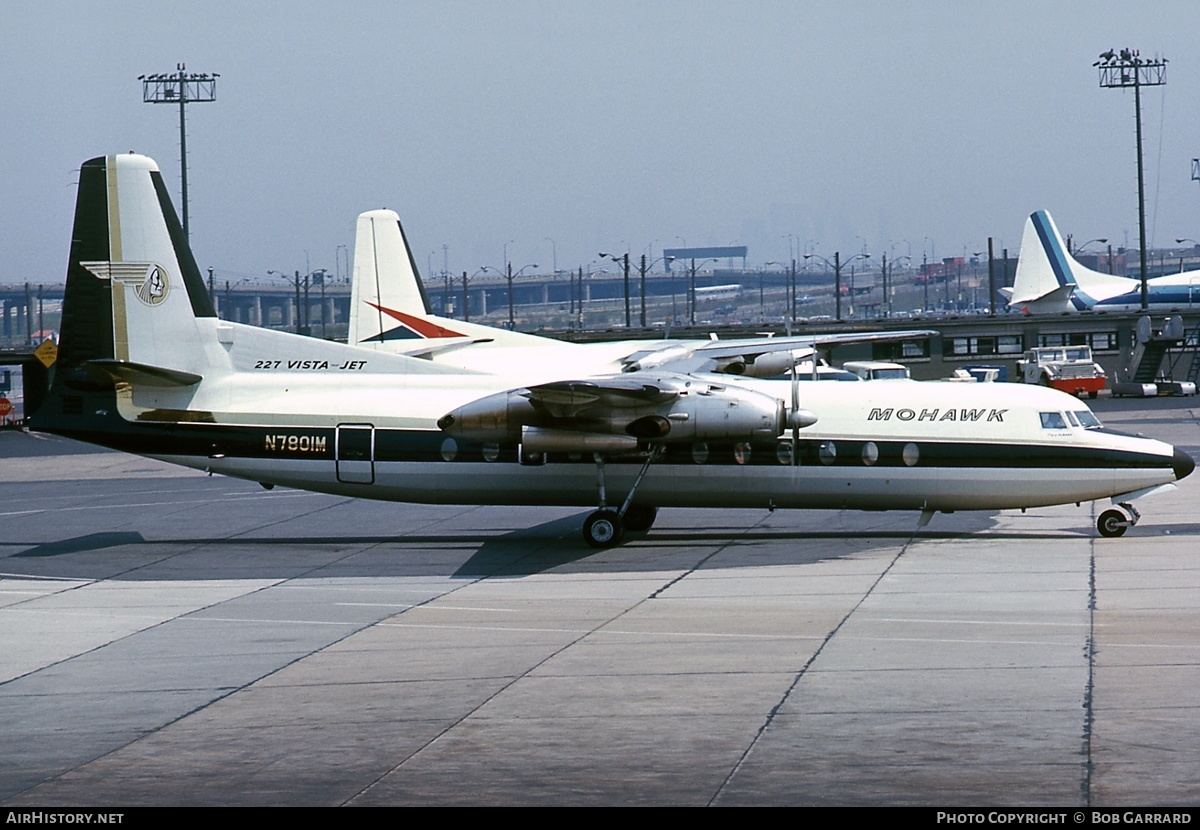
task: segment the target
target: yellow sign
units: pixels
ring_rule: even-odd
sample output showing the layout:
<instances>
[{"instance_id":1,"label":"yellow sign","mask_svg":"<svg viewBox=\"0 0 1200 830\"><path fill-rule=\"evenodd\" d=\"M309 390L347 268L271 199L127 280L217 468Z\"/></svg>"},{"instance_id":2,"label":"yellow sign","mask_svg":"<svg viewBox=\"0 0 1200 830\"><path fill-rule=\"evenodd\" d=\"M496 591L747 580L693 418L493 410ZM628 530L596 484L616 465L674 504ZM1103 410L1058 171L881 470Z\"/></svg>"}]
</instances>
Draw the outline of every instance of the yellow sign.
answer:
<instances>
[{"instance_id":1,"label":"yellow sign","mask_svg":"<svg viewBox=\"0 0 1200 830\"><path fill-rule=\"evenodd\" d=\"M34 350L34 355L46 368L50 368L56 360L58 349L56 344L52 340L46 339L38 348Z\"/></svg>"}]
</instances>

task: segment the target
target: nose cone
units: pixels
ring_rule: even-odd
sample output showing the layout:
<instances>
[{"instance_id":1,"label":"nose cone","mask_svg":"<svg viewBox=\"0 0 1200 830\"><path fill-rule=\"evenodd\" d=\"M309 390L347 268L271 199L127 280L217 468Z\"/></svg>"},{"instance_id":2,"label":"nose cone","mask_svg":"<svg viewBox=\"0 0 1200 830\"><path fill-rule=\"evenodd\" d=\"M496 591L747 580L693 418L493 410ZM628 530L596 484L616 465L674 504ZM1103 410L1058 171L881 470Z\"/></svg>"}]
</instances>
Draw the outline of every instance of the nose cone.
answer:
<instances>
[{"instance_id":1,"label":"nose cone","mask_svg":"<svg viewBox=\"0 0 1200 830\"><path fill-rule=\"evenodd\" d=\"M1191 474L1195 468L1195 462L1191 456L1179 449L1175 449L1172 462L1172 466L1177 480L1181 480Z\"/></svg>"}]
</instances>

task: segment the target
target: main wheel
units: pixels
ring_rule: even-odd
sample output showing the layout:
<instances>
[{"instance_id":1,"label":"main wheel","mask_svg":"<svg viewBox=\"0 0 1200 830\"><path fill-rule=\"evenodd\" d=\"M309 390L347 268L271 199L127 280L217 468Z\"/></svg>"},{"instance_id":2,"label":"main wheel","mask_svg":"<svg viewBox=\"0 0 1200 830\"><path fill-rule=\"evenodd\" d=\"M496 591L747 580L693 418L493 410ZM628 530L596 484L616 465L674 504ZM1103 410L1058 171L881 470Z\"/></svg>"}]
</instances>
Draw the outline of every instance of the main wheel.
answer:
<instances>
[{"instance_id":1,"label":"main wheel","mask_svg":"<svg viewBox=\"0 0 1200 830\"><path fill-rule=\"evenodd\" d=\"M623 536L623 523L617 512L610 509L601 509L591 514L585 521L583 528L583 536L588 545L595 548L608 548L620 544Z\"/></svg>"},{"instance_id":2,"label":"main wheel","mask_svg":"<svg viewBox=\"0 0 1200 830\"><path fill-rule=\"evenodd\" d=\"M651 528L656 518L658 509L654 506L633 504L629 507L624 516L624 527L631 531L645 531Z\"/></svg>"},{"instance_id":3,"label":"main wheel","mask_svg":"<svg viewBox=\"0 0 1200 830\"><path fill-rule=\"evenodd\" d=\"M1099 532L1102 536L1113 538L1122 536L1126 532L1129 522L1126 516L1120 511L1114 509L1110 509L1103 512L1098 519L1097 526Z\"/></svg>"}]
</instances>

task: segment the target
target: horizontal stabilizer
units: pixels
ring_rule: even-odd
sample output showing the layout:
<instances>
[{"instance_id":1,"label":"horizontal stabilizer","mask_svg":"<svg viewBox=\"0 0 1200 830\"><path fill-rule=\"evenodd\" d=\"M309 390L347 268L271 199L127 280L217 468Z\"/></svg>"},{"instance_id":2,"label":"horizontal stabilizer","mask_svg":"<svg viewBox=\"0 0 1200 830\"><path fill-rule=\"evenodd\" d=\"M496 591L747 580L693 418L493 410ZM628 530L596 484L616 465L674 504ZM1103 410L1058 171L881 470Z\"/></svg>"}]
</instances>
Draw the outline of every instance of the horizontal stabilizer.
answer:
<instances>
[{"instance_id":1,"label":"horizontal stabilizer","mask_svg":"<svg viewBox=\"0 0 1200 830\"><path fill-rule=\"evenodd\" d=\"M1060 286L1042 295L1035 297L1011 297L1009 303L1011 307L1031 311L1039 311L1044 310L1049 312L1061 310L1066 304L1070 302L1076 290L1076 286L1072 284Z\"/></svg>"},{"instance_id":2,"label":"horizontal stabilizer","mask_svg":"<svg viewBox=\"0 0 1200 830\"><path fill-rule=\"evenodd\" d=\"M468 346L493 342L493 338L474 338L469 340L460 340L452 342L422 341L425 345L403 350L402 354L412 357L430 358L436 355L444 354L464 348Z\"/></svg>"},{"instance_id":3,"label":"horizontal stabilizer","mask_svg":"<svg viewBox=\"0 0 1200 830\"><path fill-rule=\"evenodd\" d=\"M98 359L87 362L81 366L91 378L98 383L124 382L133 385L161 388L189 387L199 383L204 378L200 375L177 370L112 359Z\"/></svg>"}]
</instances>

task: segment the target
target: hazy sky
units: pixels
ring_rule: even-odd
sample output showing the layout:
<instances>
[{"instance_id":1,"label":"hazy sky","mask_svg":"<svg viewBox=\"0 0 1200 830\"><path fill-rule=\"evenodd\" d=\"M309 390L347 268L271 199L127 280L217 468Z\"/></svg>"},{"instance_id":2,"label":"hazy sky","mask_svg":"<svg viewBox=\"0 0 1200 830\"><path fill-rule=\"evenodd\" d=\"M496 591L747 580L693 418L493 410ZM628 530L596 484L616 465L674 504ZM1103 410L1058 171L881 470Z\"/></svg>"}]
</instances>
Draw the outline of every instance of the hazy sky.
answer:
<instances>
[{"instance_id":1,"label":"hazy sky","mask_svg":"<svg viewBox=\"0 0 1200 830\"><path fill-rule=\"evenodd\" d=\"M232 280L276 270L335 269L338 245L352 246L356 215L385 206L400 212L420 269L441 270L444 244L452 272L501 265L506 242L514 267L536 262L549 271L554 239L560 269L592 262L599 250L661 253L662 246L747 244L752 263L786 259L793 243L832 259L834 251L949 256L984 249L989 234L1015 252L1027 214L1049 209L1064 234L1137 244L1133 93L1099 88L1093 62L1108 47L1168 57L1167 85L1142 96L1151 244L1200 235L1200 184L1190 181L1190 160L1200 154L1200 2L1168 2L718 2L653 0L457 2L24 2L0 3L0 77L4 82L0 215L5 281L60 282L64 274L79 164L97 155L134 150L156 158L178 205L179 161L177 109L143 104L137 75L171 71L182 60L191 71L220 73L216 102L188 108L192 243L198 264Z\"/></svg>"}]
</instances>

